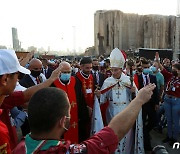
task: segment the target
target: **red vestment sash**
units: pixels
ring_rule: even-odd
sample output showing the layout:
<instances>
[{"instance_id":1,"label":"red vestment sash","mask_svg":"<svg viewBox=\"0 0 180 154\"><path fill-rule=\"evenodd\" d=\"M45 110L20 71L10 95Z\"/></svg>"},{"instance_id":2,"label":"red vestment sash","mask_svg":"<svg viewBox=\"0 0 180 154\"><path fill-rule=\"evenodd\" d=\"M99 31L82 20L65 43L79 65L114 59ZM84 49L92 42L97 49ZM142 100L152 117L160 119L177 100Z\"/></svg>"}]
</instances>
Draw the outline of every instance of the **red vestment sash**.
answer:
<instances>
[{"instance_id":1,"label":"red vestment sash","mask_svg":"<svg viewBox=\"0 0 180 154\"><path fill-rule=\"evenodd\" d=\"M70 123L70 127L68 131L64 134L64 139L66 140L70 140L72 144L77 143L78 143L78 108L76 98L75 86L76 82L75 78L72 75L69 82L70 83L64 84L58 79L54 81L54 85L58 88L59 88L63 90L67 93L70 103L71 107L70 115L71 115Z\"/></svg>"},{"instance_id":2,"label":"red vestment sash","mask_svg":"<svg viewBox=\"0 0 180 154\"><path fill-rule=\"evenodd\" d=\"M87 106L91 107L93 110L94 100L94 92L93 81L93 77L91 73L88 78L86 78L79 72L81 71L77 72L77 74L76 74L79 80L81 81L82 85L82 89L85 99Z\"/></svg>"}]
</instances>

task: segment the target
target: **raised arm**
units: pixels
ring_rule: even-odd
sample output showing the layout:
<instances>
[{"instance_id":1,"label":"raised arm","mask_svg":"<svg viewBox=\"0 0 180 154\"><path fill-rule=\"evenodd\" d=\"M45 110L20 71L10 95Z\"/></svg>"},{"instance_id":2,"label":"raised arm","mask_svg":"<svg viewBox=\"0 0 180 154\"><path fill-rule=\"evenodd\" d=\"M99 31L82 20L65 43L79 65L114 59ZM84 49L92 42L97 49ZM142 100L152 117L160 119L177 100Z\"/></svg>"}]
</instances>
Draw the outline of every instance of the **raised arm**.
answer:
<instances>
[{"instance_id":1,"label":"raised arm","mask_svg":"<svg viewBox=\"0 0 180 154\"><path fill-rule=\"evenodd\" d=\"M158 64L161 71L165 68L163 66L160 62L160 59L159 54L157 51L155 55L155 60Z\"/></svg>"},{"instance_id":2,"label":"raised arm","mask_svg":"<svg viewBox=\"0 0 180 154\"><path fill-rule=\"evenodd\" d=\"M20 65L24 67L25 67L25 66L30 60L30 58L31 60L34 54L34 51L31 51L31 52L27 54L27 56L20 61Z\"/></svg>"},{"instance_id":3,"label":"raised arm","mask_svg":"<svg viewBox=\"0 0 180 154\"><path fill-rule=\"evenodd\" d=\"M31 98L34 93L41 89L48 87L58 78L60 73L61 67L59 67L53 71L49 79L48 79L44 82L39 84L26 89L27 90L23 91L25 101L28 102L30 98Z\"/></svg>"},{"instance_id":4,"label":"raised arm","mask_svg":"<svg viewBox=\"0 0 180 154\"><path fill-rule=\"evenodd\" d=\"M155 84L149 84L149 85L141 89L138 93L135 99L132 100L130 104L126 107L126 109L121 112L113 118L108 126L112 129L113 129L114 133L117 135L119 140L121 140L133 125L143 104L147 102L151 97L153 93L153 89L156 87Z\"/></svg>"}]
</instances>

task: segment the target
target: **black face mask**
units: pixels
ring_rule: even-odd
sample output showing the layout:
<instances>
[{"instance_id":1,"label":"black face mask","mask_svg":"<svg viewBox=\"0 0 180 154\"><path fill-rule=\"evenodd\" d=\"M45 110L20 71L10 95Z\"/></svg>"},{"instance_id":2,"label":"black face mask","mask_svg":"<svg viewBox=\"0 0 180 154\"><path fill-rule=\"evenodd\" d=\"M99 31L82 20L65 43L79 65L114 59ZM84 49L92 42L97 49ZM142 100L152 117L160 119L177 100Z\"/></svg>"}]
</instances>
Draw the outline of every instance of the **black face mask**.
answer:
<instances>
[{"instance_id":1,"label":"black face mask","mask_svg":"<svg viewBox=\"0 0 180 154\"><path fill-rule=\"evenodd\" d=\"M37 71L31 70L31 75L36 78L37 77L40 75L41 71Z\"/></svg>"},{"instance_id":2,"label":"black face mask","mask_svg":"<svg viewBox=\"0 0 180 154\"><path fill-rule=\"evenodd\" d=\"M172 72L173 76L178 76L178 75L177 71L173 70Z\"/></svg>"},{"instance_id":3,"label":"black face mask","mask_svg":"<svg viewBox=\"0 0 180 154\"><path fill-rule=\"evenodd\" d=\"M93 70L97 71L98 70L99 70L98 66L93 66L93 68L92 66Z\"/></svg>"}]
</instances>

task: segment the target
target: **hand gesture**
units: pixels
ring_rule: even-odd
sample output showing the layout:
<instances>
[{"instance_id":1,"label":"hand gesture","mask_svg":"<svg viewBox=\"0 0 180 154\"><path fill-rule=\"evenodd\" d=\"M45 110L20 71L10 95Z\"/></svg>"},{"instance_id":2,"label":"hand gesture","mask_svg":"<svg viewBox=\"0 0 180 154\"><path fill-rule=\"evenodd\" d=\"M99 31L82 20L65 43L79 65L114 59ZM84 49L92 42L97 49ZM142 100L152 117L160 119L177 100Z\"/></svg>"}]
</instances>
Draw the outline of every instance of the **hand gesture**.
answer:
<instances>
[{"instance_id":1,"label":"hand gesture","mask_svg":"<svg viewBox=\"0 0 180 154\"><path fill-rule=\"evenodd\" d=\"M132 92L130 93L135 93L136 91L136 89L133 85L130 90Z\"/></svg>"},{"instance_id":2,"label":"hand gesture","mask_svg":"<svg viewBox=\"0 0 180 154\"><path fill-rule=\"evenodd\" d=\"M56 68L52 73L50 77L51 80L55 81L59 76L61 72L61 67L63 66L60 66Z\"/></svg>"},{"instance_id":3,"label":"hand gesture","mask_svg":"<svg viewBox=\"0 0 180 154\"><path fill-rule=\"evenodd\" d=\"M157 51L155 55L155 60L158 61L160 61L159 53Z\"/></svg>"},{"instance_id":4,"label":"hand gesture","mask_svg":"<svg viewBox=\"0 0 180 154\"><path fill-rule=\"evenodd\" d=\"M155 84L151 84L150 82L150 84L146 86L139 90L138 95L137 93L136 99L138 99L142 104L142 105L149 101L153 93L153 91L156 86Z\"/></svg>"}]
</instances>

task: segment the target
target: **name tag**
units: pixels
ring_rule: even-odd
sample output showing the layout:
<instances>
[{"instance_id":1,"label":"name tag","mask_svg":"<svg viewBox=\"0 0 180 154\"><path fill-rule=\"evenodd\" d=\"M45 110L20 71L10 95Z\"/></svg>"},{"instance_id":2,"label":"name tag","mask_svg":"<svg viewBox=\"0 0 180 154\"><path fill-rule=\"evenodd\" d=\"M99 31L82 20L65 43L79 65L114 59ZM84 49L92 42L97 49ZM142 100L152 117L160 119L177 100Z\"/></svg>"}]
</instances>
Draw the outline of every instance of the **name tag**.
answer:
<instances>
[{"instance_id":1,"label":"name tag","mask_svg":"<svg viewBox=\"0 0 180 154\"><path fill-rule=\"evenodd\" d=\"M87 93L92 93L92 89L86 89L86 93L89 94Z\"/></svg>"}]
</instances>

